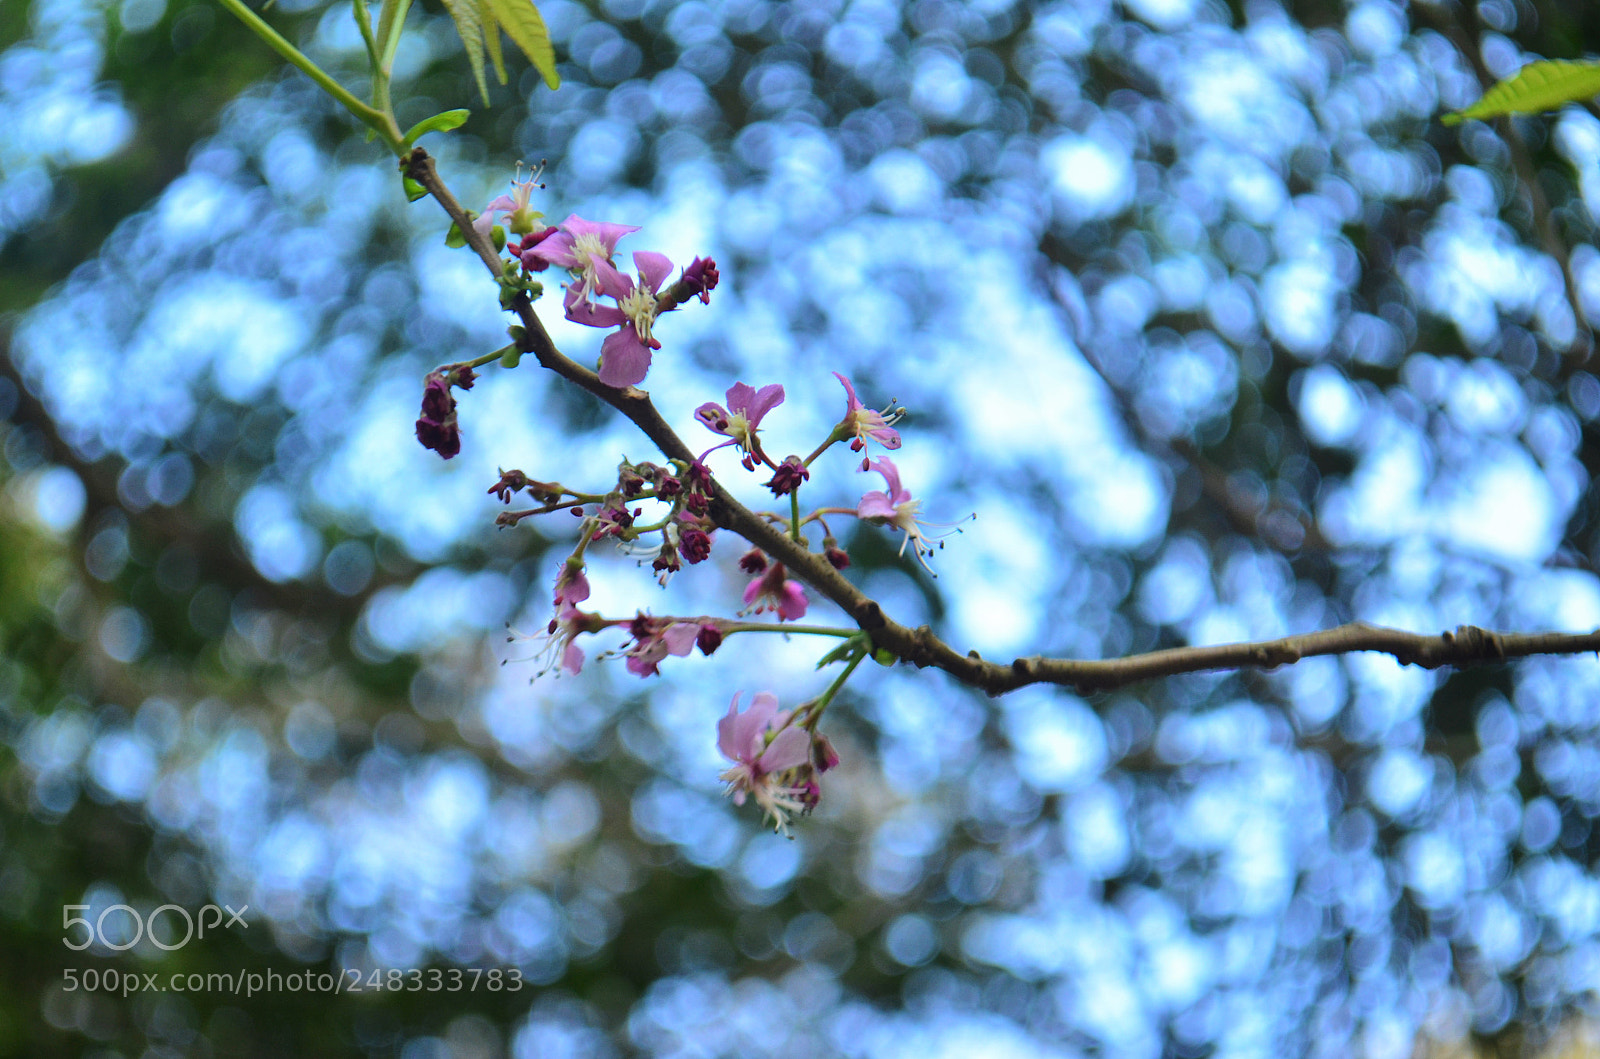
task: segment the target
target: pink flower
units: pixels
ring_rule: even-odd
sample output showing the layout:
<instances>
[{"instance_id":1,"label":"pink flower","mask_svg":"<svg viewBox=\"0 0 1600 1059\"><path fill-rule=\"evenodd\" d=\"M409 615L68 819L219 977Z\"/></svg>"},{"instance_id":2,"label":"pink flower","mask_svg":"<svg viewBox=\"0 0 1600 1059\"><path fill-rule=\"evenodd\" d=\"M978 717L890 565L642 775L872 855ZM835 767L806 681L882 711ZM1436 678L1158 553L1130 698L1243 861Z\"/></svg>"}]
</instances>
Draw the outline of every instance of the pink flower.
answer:
<instances>
[{"instance_id":1,"label":"pink flower","mask_svg":"<svg viewBox=\"0 0 1600 1059\"><path fill-rule=\"evenodd\" d=\"M727 409L713 402L708 402L696 409L695 416L708 429L731 439L708 451L734 444L747 453L754 453L758 446L757 431L764 416L785 400L785 392L782 384L770 384L758 390L739 381L726 391Z\"/></svg>"},{"instance_id":2,"label":"pink flower","mask_svg":"<svg viewBox=\"0 0 1600 1059\"><path fill-rule=\"evenodd\" d=\"M900 549L901 556L907 543L912 543L919 562L932 574L926 558L934 549L934 539L942 546L942 535L930 539L923 527L952 528L951 524L926 523L916 518L921 505L901 484L897 468L888 457L882 457L870 463L871 468L884 476L889 491L875 491L865 494L858 503L857 517L882 525L891 525L904 531L906 535Z\"/></svg>"},{"instance_id":3,"label":"pink flower","mask_svg":"<svg viewBox=\"0 0 1600 1059\"><path fill-rule=\"evenodd\" d=\"M599 375L601 381L616 388L633 385L643 380L651 364L652 350L660 348L660 342L653 337L653 326L657 313L659 288L673 268L669 259L659 253L639 252L632 255L640 277L637 283L611 270L611 278L603 279L602 292L617 299L617 307L597 306L583 299L577 287L569 287L566 302L567 317L575 322L596 327L618 326L619 330L606 337L602 345Z\"/></svg>"},{"instance_id":4,"label":"pink flower","mask_svg":"<svg viewBox=\"0 0 1600 1059\"><path fill-rule=\"evenodd\" d=\"M854 451L860 452L864 449L867 439L875 440L888 449L895 450L901 447L902 441L899 433L890 426L902 417L904 409L887 409L883 412L867 409L859 400L849 379L837 372L833 372L846 390L848 399L847 412L840 425L852 439L850 447ZM862 470L868 469L864 460Z\"/></svg>"},{"instance_id":5,"label":"pink flower","mask_svg":"<svg viewBox=\"0 0 1600 1059\"><path fill-rule=\"evenodd\" d=\"M563 566L556 583L554 602L558 608L570 604L574 605L588 599L591 591L584 570L583 562L569 559Z\"/></svg>"},{"instance_id":6,"label":"pink flower","mask_svg":"<svg viewBox=\"0 0 1600 1059\"><path fill-rule=\"evenodd\" d=\"M768 610L776 610L780 621L794 621L804 616L808 607L808 600L800 583L787 578L785 569L781 563L773 563L767 570L749 583L742 597L748 612L761 613Z\"/></svg>"},{"instance_id":7,"label":"pink flower","mask_svg":"<svg viewBox=\"0 0 1600 1059\"><path fill-rule=\"evenodd\" d=\"M584 612L569 602L560 605L557 618L551 620L548 626L546 644L541 654L547 661L540 674L558 666L569 674L575 675L581 671L585 658L585 652L574 643L577 634L585 632L597 632L608 624L597 615Z\"/></svg>"},{"instance_id":8,"label":"pink flower","mask_svg":"<svg viewBox=\"0 0 1600 1059\"><path fill-rule=\"evenodd\" d=\"M701 629L699 623L660 621L640 613L630 624L630 631L634 638L634 645L626 651L628 671L642 677L657 675L659 663L669 655L681 657L688 655L696 645Z\"/></svg>"},{"instance_id":9,"label":"pink flower","mask_svg":"<svg viewBox=\"0 0 1600 1059\"><path fill-rule=\"evenodd\" d=\"M801 799L802 789L783 784L783 773L809 763L811 753L811 737L804 729L790 726L791 713L778 711L778 697L772 692L756 692L748 709L742 713L737 708L743 692L734 694L727 713L718 723L718 749L733 763L719 777L728 784L727 792L737 805L743 805L747 796L754 796L758 804L772 819L775 829L786 832L788 813L803 812L807 807Z\"/></svg>"},{"instance_id":10,"label":"pink flower","mask_svg":"<svg viewBox=\"0 0 1600 1059\"><path fill-rule=\"evenodd\" d=\"M568 269L576 275L578 282L568 288L569 296L587 304L597 294L620 285L621 277L611 262L617 242L626 234L638 231L639 227L583 220L574 213L558 226L560 230L525 253L533 257Z\"/></svg>"},{"instance_id":11,"label":"pink flower","mask_svg":"<svg viewBox=\"0 0 1600 1059\"><path fill-rule=\"evenodd\" d=\"M486 238L500 215L511 214L511 232L520 235L526 235L534 230L536 221L543 214L530 209L531 191L536 188L545 186L537 181L544 168L540 166L531 169L527 180L513 179L513 195L501 195L490 202L480 216L473 221L473 227ZM520 179L521 163L518 163L518 175Z\"/></svg>"}]
</instances>

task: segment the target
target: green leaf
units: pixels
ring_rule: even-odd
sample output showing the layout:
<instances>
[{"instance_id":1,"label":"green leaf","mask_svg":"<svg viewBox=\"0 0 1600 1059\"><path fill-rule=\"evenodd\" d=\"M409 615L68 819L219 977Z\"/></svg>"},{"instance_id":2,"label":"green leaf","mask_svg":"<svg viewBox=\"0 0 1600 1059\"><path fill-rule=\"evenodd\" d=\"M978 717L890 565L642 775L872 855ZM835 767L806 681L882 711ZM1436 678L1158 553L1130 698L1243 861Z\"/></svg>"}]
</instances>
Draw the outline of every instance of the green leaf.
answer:
<instances>
[{"instance_id":1,"label":"green leaf","mask_svg":"<svg viewBox=\"0 0 1600 1059\"><path fill-rule=\"evenodd\" d=\"M485 42L491 63L495 71L499 84L505 85L508 79L502 52L499 29L493 13L488 6L488 0L475 0L478 4L480 20L485 27L492 27L485 35Z\"/></svg>"},{"instance_id":2,"label":"green leaf","mask_svg":"<svg viewBox=\"0 0 1600 1059\"><path fill-rule=\"evenodd\" d=\"M512 347L502 354L499 360L500 365L504 368L511 369L517 367L523 354L522 351Z\"/></svg>"},{"instance_id":3,"label":"green leaf","mask_svg":"<svg viewBox=\"0 0 1600 1059\"><path fill-rule=\"evenodd\" d=\"M1600 93L1600 62L1542 61L1524 66L1515 76L1501 81L1489 89L1477 103L1463 110L1444 115L1441 120L1446 125L1454 125L1465 119L1486 119L1506 114L1543 112L1556 109L1566 103L1590 98Z\"/></svg>"},{"instance_id":4,"label":"green leaf","mask_svg":"<svg viewBox=\"0 0 1600 1059\"><path fill-rule=\"evenodd\" d=\"M418 182L409 177L403 177L403 184L405 193L408 201L413 202L418 200L427 196L428 192L426 188Z\"/></svg>"},{"instance_id":5,"label":"green leaf","mask_svg":"<svg viewBox=\"0 0 1600 1059\"><path fill-rule=\"evenodd\" d=\"M484 0L495 19L539 72L550 89L556 89L560 82L555 66L555 56L544 21L531 0Z\"/></svg>"},{"instance_id":6,"label":"green leaf","mask_svg":"<svg viewBox=\"0 0 1600 1059\"><path fill-rule=\"evenodd\" d=\"M451 226L447 233L445 241L447 247L454 248L460 248L467 245L465 238L459 227L456 223L452 222Z\"/></svg>"},{"instance_id":7,"label":"green leaf","mask_svg":"<svg viewBox=\"0 0 1600 1059\"><path fill-rule=\"evenodd\" d=\"M485 106L490 105L485 74L484 51L485 27L492 34L498 32L491 23L487 28L480 19L478 0L442 0L444 6L450 15L463 42L475 80Z\"/></svg>"},{"instance_id":8,"label":"green leaf","mask_svg":"<svg viewBox=\"0 0 1600 1059\"><path fill-rule=\"evenodd\" d=\"M456 109L437 114L418 123L405 133L402 143L402 149L408 149L424 134L431 132L447 132L459 127L467 121L471 111L464 109Z\"/></svg>"}]
</instances>

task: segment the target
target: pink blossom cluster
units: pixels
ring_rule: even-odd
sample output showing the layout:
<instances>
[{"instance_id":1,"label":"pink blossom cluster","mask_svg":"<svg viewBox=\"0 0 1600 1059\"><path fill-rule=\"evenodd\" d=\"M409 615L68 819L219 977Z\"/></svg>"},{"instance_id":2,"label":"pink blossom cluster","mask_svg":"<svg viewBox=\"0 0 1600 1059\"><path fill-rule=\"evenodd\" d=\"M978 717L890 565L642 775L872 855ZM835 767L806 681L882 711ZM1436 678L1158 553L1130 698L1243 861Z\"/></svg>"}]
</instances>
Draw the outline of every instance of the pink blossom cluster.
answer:
<instances>
[{"instance_id":1,"label":"pink blossom cluster","mask_svg":"<svg viewBox=\"0 0 1600 1059\"><path fill-rule=\"evenodd\" d=\"M694 410L694 419L720 439L696 457L658 463L622 461L615 479L596 492L533 479L519 470L504 471L488 490L506 506L496 524L512 527L531 516L567 510L579 520L579 541L556 575L552 616L542 638L547 670L579 674L588 660L580 639L620 629L627 637L598 658L622 656L629 674L654 677L668 658L715 652L730 634L788 629L809 613L808 591L792 570L757 547L743 552L736 564L746 578L736 619L636 613L630 617L608 617L582 608L591 597L586 550L607 540L649 566L662 585L683 568L708 561L719 529L710 512L721 487L709 467L714 453L731 447L744 471L766 475L765 488L789 510L758 513L808 550L806 528L815 521L822 532L820 554L837 571L851 564L828 519L846 518L899 531L925 570L932 551L954 527L928 523L890 456L868 456L868 445L899 451L901 407L868 408L847 376L833 372L846 393L845 413L811 454L774 458L763 441L767 420L786 400L783 385L732 384L720 402L707 401ZM600 343L599 381L617 388L643 381L661 344L655 333L659 317L696 297L705 303L720 279L714 261L696 257L671 284L672 262L662 254L640 250L631 256L636 275L624 275L614 258L619 241L639 228L570 216L556 227L543 227L529 205L533 178L514 183L514 194L493 199L474 225L486 236L505 217L519 239L506 245L508 278L560 267L568 274L562 306L569 321L610 331ZM741 713L738 694L718 724L717 746L731 764L721 775L736 805L753 798L779 832L786 830L791 815L811 812L821 797L817 779L840 759L816 725L834 694L871 646L851 629L801 628L803 632L847 638L825 661L844 660L851 664L825 694L791 710L780 710L775 692L759 692ZM881 475L885 488L863 491L854 507L821 507L802 515L799 496L810 482L813 462L838 442L861 456L856 470ZM428 376L418 439L448 459L461 449L452 388L471 388L474 368L490 357L437 370ZM516 511L511 503L524 492L538 505Z\"/></svg>"}]
</instances>

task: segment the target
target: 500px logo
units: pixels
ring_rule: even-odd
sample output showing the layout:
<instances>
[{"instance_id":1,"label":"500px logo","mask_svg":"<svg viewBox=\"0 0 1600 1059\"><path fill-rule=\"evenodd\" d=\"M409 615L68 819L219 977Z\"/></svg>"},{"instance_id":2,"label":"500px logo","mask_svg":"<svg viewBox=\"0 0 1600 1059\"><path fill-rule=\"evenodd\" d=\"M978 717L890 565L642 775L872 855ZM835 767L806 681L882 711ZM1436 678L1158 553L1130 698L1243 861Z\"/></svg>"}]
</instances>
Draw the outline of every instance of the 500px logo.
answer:
<instances>
[{"instance_id":1,"label":"500px logo","mask_svg":"<svg viewBox=\"0 0 1600 1059\"><path fill-rule=\"evenodd\" d=\"M145 917L129 904L119 903L104 908L93 922L83 916L73 914L90 909L88 904L63 905L64 932L78 925L85 926L86 936L76 944L70 935L62 939L65 946L73 951L82 951L98 941L103 947L116 951L124 951L134 946L148 933L152 944L166 952L181 949L194 937L204 938L208 925L205 921L209 912L213 918L209 928L230 928L236 923L248 930L248 924L242 918L249 905L244 905L237 912L229 906L204 905L196 917L180 906L171 903L158 906ZM156 935L155 928L158 917L167 912L180 916L185 927L182 939L175 942L165 942ZM107 935L105 929L107 917L116 912L126 913L132 922L132 935L121 942L114 942ZM224 911L228 918L223 920Z\"/></svg>"}]
</instances>

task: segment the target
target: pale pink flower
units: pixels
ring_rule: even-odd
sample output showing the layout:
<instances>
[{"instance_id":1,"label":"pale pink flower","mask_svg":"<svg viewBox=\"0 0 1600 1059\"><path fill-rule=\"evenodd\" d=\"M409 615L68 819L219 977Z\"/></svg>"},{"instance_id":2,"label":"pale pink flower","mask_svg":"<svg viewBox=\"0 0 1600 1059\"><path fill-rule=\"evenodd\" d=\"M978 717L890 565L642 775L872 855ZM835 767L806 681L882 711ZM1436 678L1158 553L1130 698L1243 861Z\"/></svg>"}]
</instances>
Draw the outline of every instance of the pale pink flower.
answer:
<instances>
[{"instance_id":1,"label":"pale pink flower","mask_svg":"<svg viewBox=\"0 0 1600 1059\"><path fill-rule=\"evenodd\" d=\"M808 607L808 600L800 583L787 577L783 564L774 563L748 584L743 597L747 612L760 613L770 610L776 611L780 621L794 621L804 616Z\"/></svg>"},{"instance_id":2,"label":"pale pink flower","mask_svg":"<svg viewBox=\"0 0 1600 1059\"><path fill-rule=\"evenodd\" d=\"M935 542L942 548L942 539L948 532L931 538L924 531L928 526L955 532L954 524L928 523L917 518L921 504L902 486L897 468L888 457L882 457L870 463L872 469L883 475L889 491L873 491L863 495L858 504L857 514L861 519L901 529L905 534L900 550L902 555L907 542L912 544L918 561L932 574L926 558L934 549Z\"/></svg>"},{"instance_id":3,"label":"pale pink flower","mask_svg":"<svg viewBox=\"0 0 1600 1059\"><path fill-rule=\"evenodd\" d=\"M696 645L701 631L700 623L661 621L640 613L629 625L635 642L626 652L628 671L642 677L657 675L659 663L669 655L686 657Z\"/></svg>"},{"instance_id":4,"label":"pale pink flower","mask_svg":"<svg viewBox=\"0 0 1600 1059\"><path fill-rule=\"evenodd\" d=\"M783 774L808 763L811 755L811 737L804 729L790 725L791 713L778 711L778 697L772 692L756 692L748 709L742 713L737 708L743 692L734 694L727 713L718 723L718 748L733 763L719 777L728 784L727 791L737 805L743 805L748 796L753 796L761 809L771 817L776 830L786 832L789 813L804 812L808 807L802 799L803 789L783 784Z\"/></svg>"},{"instance_id":5,"label":"pale pink flower","mask_svg":"<svg viewBox=\"0 0 1600 1059\"><path fill-rule=\"evenodd\" d=\"M888 449L895 450L901 448L902 440L898 432L891 426L904 415L904 409L890 409L880 412L865 408L858 398L850 380L838 372L833 373L846 390L848 399L846 415L840 424L852 438L850 446L853 451L862 452L868 439L875 440ZM867 467L864 460L862 470Z\"/></svg>"}]
</instances>

